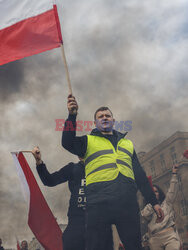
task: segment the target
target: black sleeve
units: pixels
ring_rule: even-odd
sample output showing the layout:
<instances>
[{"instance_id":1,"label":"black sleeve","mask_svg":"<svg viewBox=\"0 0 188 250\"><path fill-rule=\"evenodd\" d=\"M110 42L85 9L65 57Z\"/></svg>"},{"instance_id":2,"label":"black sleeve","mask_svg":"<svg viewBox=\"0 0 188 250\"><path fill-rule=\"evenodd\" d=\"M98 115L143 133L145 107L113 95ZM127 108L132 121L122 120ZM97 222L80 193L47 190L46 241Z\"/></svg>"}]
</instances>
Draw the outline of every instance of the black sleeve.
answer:
<instances>
[{"instance_id":1,"label":"black sleeve","mask_svg":"<svg viewBox=\"0 0 188 250\"><path fill-rule=\"evenodd\" d=\"M69 116L65 123L64 130L62 136L62 142L61 142L63 147L70 152L80 157L84 157L85 154L87 149L87 136L85 135L86 136L77 137L76 134L76 115L69 115Z\"/></svg>"},{"instance_id":2,"label":"black sleeve","mask_svg":"<svg viewBox=\"0 0 188 250\"><path fill-rule=\"evenodd\" d=\"M147 203L149 203L153 206L157 204L158 204L156 197L150 185L147 177L145 172L141 166L138 159L135 151L134 150L132 161L133 169L135 177L135 180L138 188L141 192Z\"/></svg>"},{"instance_id":3,"label":"black sleeve","mask_svg":"<svg viewBox=\"0 0 188 250\"><path fill-rule=\"evenodd\" d=\"M37 171L41 180L45 186L47 186L52 187L65 182L69 180L73 179L73 171L74 163L70 163L62 168L58 171L53 173L49 173L49 172L47 169L45 164L43 163L37 166L36 165Z\"/></svg>"}]
</instances>

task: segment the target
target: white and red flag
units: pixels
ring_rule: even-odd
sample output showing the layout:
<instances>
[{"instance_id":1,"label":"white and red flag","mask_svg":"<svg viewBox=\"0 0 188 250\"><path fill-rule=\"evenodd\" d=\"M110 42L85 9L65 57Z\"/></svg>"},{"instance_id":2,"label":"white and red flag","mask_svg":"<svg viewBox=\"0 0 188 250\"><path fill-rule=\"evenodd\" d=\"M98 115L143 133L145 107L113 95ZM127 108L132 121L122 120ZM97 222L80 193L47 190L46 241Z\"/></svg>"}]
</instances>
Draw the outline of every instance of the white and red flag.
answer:
<instances>
[{"instance_id":1,"label":"white and red flag","mask_svg":"<svg viewBox=\"0 0 188 250\"><path fill-rule=\"evenodd\" d=\"M46 250L63 250L62 239L62 232L56 221L56 220L51 211L40 189L30 168L22 152L18 153L12 153L14 161L18 170L19 170L19 174L22 179L21 180L25 187L29 202L28 223L30 228L38 240L45 249Z\"/></svg>"},{"instance_id":2,"label":"white and red flag","mask_svg":"<svg viewBox=\"0 0 188 250\"><path fill-rule=\"evenodd\" d=\"M1 65L29 56L49 50L55 48L60 47L62 43L62 38L60 25L56 6L53 0L0 0L0 65Z\"/></svg>"}]
</instances>

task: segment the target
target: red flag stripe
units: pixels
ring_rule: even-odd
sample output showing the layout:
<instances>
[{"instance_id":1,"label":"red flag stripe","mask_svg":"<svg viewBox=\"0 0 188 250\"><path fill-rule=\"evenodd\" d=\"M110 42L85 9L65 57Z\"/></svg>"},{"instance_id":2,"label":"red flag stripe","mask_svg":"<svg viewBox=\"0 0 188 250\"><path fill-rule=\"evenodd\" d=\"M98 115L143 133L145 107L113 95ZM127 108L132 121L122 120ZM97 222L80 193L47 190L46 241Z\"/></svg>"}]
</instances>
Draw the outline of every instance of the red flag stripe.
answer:
<instances>
[{"instance_id":1,"label":"red flag stripe","mask_svg":"<svg viewBox=\"0 0 188 250\"><path fill-rule=\"evenodd\" d=\"M1 30L0 31L0 65L29 56L49 50L54 48L61 47L62 39L59 21L57 13L57 9L54 4L54 8L36 16L28 18Z\"/></svg>"},{"instance_id":2,"label":"red flag stripe","mask_svg":"<svg viewBox=\"0 0 188 250\"><path fill-rule=\"evenodd\" d=\"M57 8L57 6L55 5L53 5L54 15L56 20L57 30L59 38L59 40L62 44L63 42L62 37L61 28L60 24L59 19Z\"/></svg>"}]
</instances>

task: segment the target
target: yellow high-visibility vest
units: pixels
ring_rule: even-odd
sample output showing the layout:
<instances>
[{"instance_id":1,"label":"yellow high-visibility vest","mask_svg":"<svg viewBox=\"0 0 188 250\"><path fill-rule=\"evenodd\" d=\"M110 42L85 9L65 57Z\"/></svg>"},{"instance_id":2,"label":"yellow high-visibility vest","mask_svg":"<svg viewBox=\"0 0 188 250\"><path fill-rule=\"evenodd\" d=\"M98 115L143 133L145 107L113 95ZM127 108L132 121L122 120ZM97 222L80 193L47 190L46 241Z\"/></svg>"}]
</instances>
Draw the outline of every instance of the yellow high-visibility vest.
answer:
<instances>
[{"instance_id":1,"label":"yellow high-visibility vest","mask_svg":"<svg viewBox=\"0 0 188 250\"><path fill-rule=\"evenodd\" d=\"M117 149L115 149L110 141L104 137L97 136L91 135L87 135L87 148L86 153L84 157L85 164L86 184L87 185L98 182L109 181L116 179L119 173L134 180L135 179L133 170L132 165L132 158L134 150L133 143L129 140L124 138L120 139L117 145Z\"/></svg>"}]
</instances>

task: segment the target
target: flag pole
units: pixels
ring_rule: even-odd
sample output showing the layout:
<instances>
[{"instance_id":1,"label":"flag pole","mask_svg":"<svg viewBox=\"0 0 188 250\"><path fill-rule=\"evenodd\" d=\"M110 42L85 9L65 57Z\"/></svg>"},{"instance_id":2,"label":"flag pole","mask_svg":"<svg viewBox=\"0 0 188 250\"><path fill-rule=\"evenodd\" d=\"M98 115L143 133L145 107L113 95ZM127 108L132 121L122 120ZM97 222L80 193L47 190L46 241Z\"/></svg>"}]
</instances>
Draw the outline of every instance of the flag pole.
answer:
<instances>
[{"instance_id":1,"label":"flag pole","mask_svg":"<svg viewBox=\"0 0 188 250\"><path fill-rule=\"evenodd\" d=\"M72 95L72 89L70 79L68 68L68 67L65 54L63 43L62 42L61 47L62 55L65 69L66 75L68 86L69 91L69 95Z\"/></svg>"}]
</instances>

